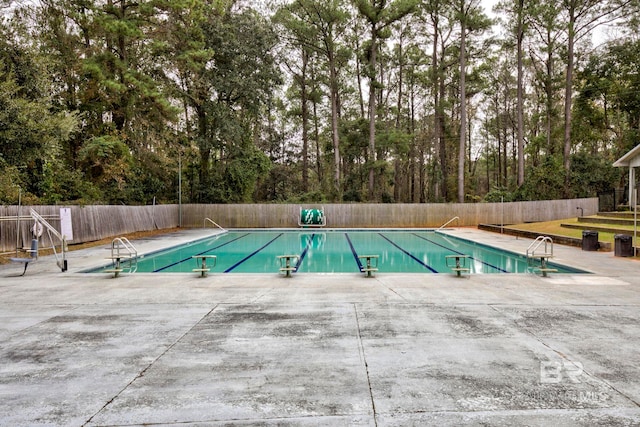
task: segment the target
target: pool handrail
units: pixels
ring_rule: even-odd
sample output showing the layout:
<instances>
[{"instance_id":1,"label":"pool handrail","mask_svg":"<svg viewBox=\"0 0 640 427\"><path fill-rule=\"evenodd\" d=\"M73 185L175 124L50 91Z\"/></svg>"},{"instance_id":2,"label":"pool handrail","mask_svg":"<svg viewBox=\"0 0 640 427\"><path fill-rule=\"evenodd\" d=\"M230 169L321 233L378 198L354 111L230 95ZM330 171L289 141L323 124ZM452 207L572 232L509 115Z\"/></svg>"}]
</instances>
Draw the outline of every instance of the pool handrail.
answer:
<instances>
[{"instance_id":1,"label":"pool handrail","mask_svg":"<svg viewBox=\"0 0 640 427\"><path fill-rule=\"evenodd\" d=\"M226 229L222 227L214 221L211 219L207 217L205 217L203 221L203 228L206 228L206 225L207 221L211 223L218 228L223 231L227 231Z\"/></svg>"},{"instance_id":2,"label":"pool handrail","mask_svg":"<svg viewBox=\"0 0 640 427\"><path fill-rule=\"evenodd\" d=\"M544 257L548 258L553 257L553 241L551 237L542 235L536 238L527 248L526 253L527 258L534 257ZM543 253L536 252L543 246Z\"/></svg>"},{"instance_id":3,"label":"pool handrail","mask_svg":"<svg viewBox=\"0 0 640 427\"><path fill-rule=\"evenodd\" d=\"M108 259L112 260L112 268L103 270L106 273L112 273L114 278L118 277L120 273L126 270L130 273L135 273L137 269L138 252L134 245L125 237L117 237L112 240L111 247L111 255Z\"/></svg>"},{"instance_id":4,"label":"pool handrail","mask_svg":"<svg viewBox=\"0 0 640 427\"><path fill-rule=\"evenodd\" d=\"M532 271L538 271L542 273L543 277L547 277L547 273L552 272L557 272L556 268L547 266L548 259L553 258L553 241L551 237L542 235L537 237L529 246L527 249L526 254L528 268ZM537 252L542 246L543 252ZM537 265L535 260L539 260L539 265Z\"/></svg>"},{"instance_id":5,"label":"pool handrail","mask_svg":"<svg viewBox=\"0 0 640 427\"><path fill-rule=\"evenodd\" d=\"M459 216L455 216L445 223L438 228L438 229L442 229L448 225L452 222L456 220L460 220Z\"/></svg>"}]
</instances>

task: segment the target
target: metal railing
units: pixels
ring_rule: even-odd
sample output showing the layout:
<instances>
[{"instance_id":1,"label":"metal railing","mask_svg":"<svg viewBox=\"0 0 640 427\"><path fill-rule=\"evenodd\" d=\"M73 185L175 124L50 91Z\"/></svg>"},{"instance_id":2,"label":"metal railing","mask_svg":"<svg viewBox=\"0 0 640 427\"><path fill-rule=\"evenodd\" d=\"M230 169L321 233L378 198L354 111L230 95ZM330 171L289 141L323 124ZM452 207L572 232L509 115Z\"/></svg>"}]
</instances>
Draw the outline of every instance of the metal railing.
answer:
<instances>
[{"instance_id":1,"label":"metal railing","mask_svg":"<svg viewBox=\"0 0 640 427\"><path fill-rule=\"evenodd\" d=\"M113 269L106 271L115 273L115 277L126 268L127 272L132 273L137 270L137 264L138 252L134 245L125 237L121 237L117 238L114 238L111 245L111 257Z\"/></svg>"},{"instance_id":2,"label":"metal railing","mask_svg":"<svg viewBox=\"0 0 640 427\"><path fill-rule=\"evenodd\" d=\"M538 236L529 246L526 251L527 258L534 257L539 257L543 256L547 258L553 257L553 240L548 236ZM537 252L543 245L544 253Z\"/></svg>"},{"instance_id":3,"label":"metal railing","mask_svg":"<svg viewBox=\"0 0 640 427\"><path fill-rule=\"evenodd\" d=\"M66 241L65 237L52 226L44 217L37 213L34 209L30 209L30 215L34 220L37 223L33 225L36 230L37 224L41 224L43 228L47 230L48 237L51 242L51 248L53 252L56 259L56 263L63 272L67 271L67 261L65 255L66 249ZM61 260L58 256L58 252L56 250L56 245L53 239L52 234L58 239L60 240L61 254Z\"/></svg>"},{"instance_id":4,"label":"metal railing","mask_svg":"<svg viewBox=\"0 0 640 427\"><path fill-rule=\"evenodd\" d=\"M455 216L445 223L438 228L438 229L442 229L454 221L458 220L459 222L460 218L457 216Z\"/></svg>"},{"instance_id":5,"label":"metal railing","mask_svg":"<svg viewBox=\"0 0 640 427\"><path fill-rule=\"evenodd\" d=\"M209 222L223 231L227 231L226 229L222 227L210 218L204 218L203 224L203 228L206 228L207 222Z\"/></svg>"},{"instance_id":6,"label":"metal railing","mask_svg":"<svg viewBox=\"0 0 640 427\"><path fill-rule=\"evenodd\" d=\"M557 269L548 265L549 258L553 258L553 242L551 238L547 236L538 236L529 246L526 251L527 263L527 270L533 273L540 272L543 277L548 277L548 272L557 272Z\"/></svg>"},{"instance_id":7,"label":"metal railing","mask_svg":"<svg viewBox=\"0 0 640 427\"><path fill-rule=\"evenodd\" d=\"M122 257L137 258L138 252L134 245L125 237L121 237L113 239L111 247L111 253L112 257Z\"/></svg>"}]
</instances>

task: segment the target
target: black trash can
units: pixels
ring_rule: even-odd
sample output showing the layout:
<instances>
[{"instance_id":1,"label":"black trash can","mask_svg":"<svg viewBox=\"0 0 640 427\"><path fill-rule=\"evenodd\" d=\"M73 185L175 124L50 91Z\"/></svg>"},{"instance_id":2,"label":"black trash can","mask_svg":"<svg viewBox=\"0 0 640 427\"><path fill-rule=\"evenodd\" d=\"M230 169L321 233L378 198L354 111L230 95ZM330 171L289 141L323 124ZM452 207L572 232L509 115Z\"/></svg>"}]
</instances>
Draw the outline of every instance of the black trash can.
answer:
<instances>
[{"instance_id":1,"label":"black trash can","mask_svg":"<svg viewBox=\"0 0 640 427\"><path fill-rule=\"evenodd\" d=\"M582 233L582 251L596 251L599 249L598 236L598 232L589 230L584 230Z\"/></svg>"},{"instance_id":2,"label":"black trash can","mask_svg":"<svg viewBox=\"0 0 640 427\"><path fill-rule=\"evenodd\" d=\"M634 251L632 243L632 236L623 234L618 234L614 236L615 243L614 254L617 257L629 257L634 256Z\"/></svg>"}]
</instances>

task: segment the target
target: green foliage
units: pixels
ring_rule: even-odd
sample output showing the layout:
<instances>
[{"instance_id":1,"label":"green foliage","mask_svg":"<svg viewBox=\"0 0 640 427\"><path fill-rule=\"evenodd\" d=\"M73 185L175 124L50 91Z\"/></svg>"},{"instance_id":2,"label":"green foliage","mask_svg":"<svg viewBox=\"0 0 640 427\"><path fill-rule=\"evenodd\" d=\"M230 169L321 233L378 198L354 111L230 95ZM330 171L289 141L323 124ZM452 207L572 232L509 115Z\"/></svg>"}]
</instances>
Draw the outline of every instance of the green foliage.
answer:
<instances>
[{"instance_id":1,"label":"green foliage","mask_svg":"<svg viewBox=\"0 0 640 427\"><path fill-rule=\"evenodd\" d=\"M225 202L232 203L240 203L251 202L258 178L268 172L270 164L264 153L254 151L252 156L243 157L230 162L225 169L224 178L224 186L226 193Z\"/></svg>"},{"instance_id":2,"label":"green foliage","mask_svg":"<svg viewBox=\"0 0 640 427\"><path fill-rule=\"evenodd\" d=\"M4 205L13 204L17 204L20 197L21 187L24 185L17 167L7 165L5 161L0 157L0 169L2 172L0 175L0 204ZM34 198L32 194L29 198Z\"/></svg>"},{"instance_id":3,"label":"green foliage","mask_svg":"<svg viewBox=\"0 0 640 427\"><path fill-rule=\"evenodd\" d=\"M495 187L485 195L483 201L489 203L506 202L510 202L514 201L515 195L506 188L504 187Z\"/></svg>"},{"instance_id":4,"label":"green foliage","mask_svg":"<svg viewBox=\"0 0 640 427\"><path fill-rule=\"evenodd\" d=\"M367 120L363 118L359 118L359 119L351 121L342 120L340 124L341 143L343 144L342 151L342 155L348 162L352 163L365 157L368 145L367 137L368 127L369 125Z\"/></svg>"},{"instance_id":5,"label":"green foliage","mask_svg":"<svg viewBox=\"0 0 640 427\"><path fill-rule=\"evenodd\" d=\"M588 62L582 62L573 84L578 91L573 108L570 187L565 192L561 158L564 136L562 109L567 51L560 41L566 25L558 20L560 7L550 2L501 5L511 20L502 24L509 39L493 47L471 36L467 41L468 74L465 88L460 87L459 61L462 23L470 36L486 28L489 22L471 3L406 0L291 0L278 9L270 22L254 9L257 3L228 0L116 0L43 0L14 4L0 22L0 203L15 203L19 194L28 202L139 203L176 202L178 157L182 160L183 198L191 202L321 201L451 201L461 181L456 179L462 106L461 89L467 94L468 138L463 181L466 201L531 200L571 196L587 197L620 184L627 175L610 164L640 142L640 44L633 37L604 45ZM525 184L516 189L517 162L514 36L523 17L524 43L528 50L524 65L528 80L525 89ZM370 135L370 119L376 123Z\"/></svg>"},{"instance_id":6,"label":"green foliage","mask_svg":"<svg viewBox=\"0 0 640 427\"><path fill-rule=\"evenodd\" d=\"M273 88L281 83L281 76L277 67L275 59L271 52L277 41L276 36L266 21L253 11L248 10L239 14L232 14L213 19L206 25L204 30L208 48L215 52L213 60L215 65L215 71L208 75L217 93L217 99L231 107L239 107L254 115L258 113L259 109L267 100L272 93Z\"/></svg>"},{"instance_id":7,"label":"green foliage","mask_svg":"<svg viewBox=\"0 0 640 427\"><path fill-rule=\"evenodd\" d=\"M292 197L286 200L289 203L296 203L294 204L303 203L320 203L327 202L328 200L325 194L319 191L315 191L313 192L303 193Z\"/></svg>"},{"instance_id":8,"label":"green foliage","mask_svg":"<svg viewBox=\"0 0 640 427\"><path fill-rule=\"evenodd\" d=\"M224 169L216 172L217 177L213 179L208 199L215 203L243 203L252 201L252 197L257 185L259 178L267 174L271 166L271 164L267 156L262 152L250 145L246 145L242 151L237 153L230 159L226 163Z\"/></svg>"},{"instance_id":9,"label":"green foliage","mask_svg":"<svg viewBox=\"0 0 640 427\"><path fill-rule=\"evenodd\" d=\"M203 74L200 82L208 88L204 92L200 86L189 93L197 113L197 132L195 138L200 154L200 164L198 200L204 202L237 202L250 201L259 178L269 170L269 163L266 155L258 151L255 145L246 141L254 141L252 121L260 115L262 106L271 98L274 87L280 83L280 75L271 51L276 42L276 38L266 21L253 11L248 10L241 13L210 17L203 25L203 36L206 48L215 52L212 62L196 72ZM212 162L212 155L222 157ZM212 98L208 93L216 93Z\"/></svg>"},{"instance_id":10,"label":"green foliage","mask_svg":"<svg viewBox=\"0 0 640 427\"><path fill-rule=\"evenodd\" d=\"M561 199L564 193L564 172L562 166L562 158L558 156L549 156L544 157L540 165L534 168L529 168L526 173L524 185L517 191L516 200L546 200Z\"/></svg>"},{"instance_id":11,"label":"green foliage","mask_svg":"<svg viewBox=\"0 0 640 427\"><path fill-rule=\"evenodd\" d=\"M126 200L125 193L128 183L134 178L132 172L132 157L126 144L118 138L108 135L88 139L79 151L79 161L88 179L101 190L106 201L113 203L118 203Z\"/></svg>"},{"instance_id":12,"label":"green foliage","mask_svg":"<svg viewBox=\"0 0 640 427\"><path fill-rule=\"evenodd\" d=\"M640 41L624 41L623 42L609 45L605 51L591 57L585 68L580 74L581 84L579 88L579 95L576 102L576 117L579 122L574 128L583 141L590 141L597 144L607 144L613 130L616 134L616 155L620 156L638 144L637 134L640 129L640 61L638 54L640 47Z\"/></svg>"},{"instance_id":13,"label":"green foliage","mask_svg":"<svg viewBox=\"0 0 640 427\"><path fill-rule=\"evenodd\" d=\"M598 156L594 156L584 152L580 152L573 155L571 161L572 166L571 171L571 185L575 197L581 198L592 197L596 197L598 193L610 190L614 188L615 183L619 182L620 176L622 172L620 168L614 168L611 161L605 157Z\"/></svg>"},{"instance_id":14,"label":"green foliage","mask_svg":"<svg viewBox=\"0 0 640 427\"><path fill-rule=\"evenodd\" d=\"M131 169L131 174L134 179L129 181L126 190L127 199L143 204L152 204L155 198L157 203L171 203L177 201L177 187L176 183L178 178L177 164L174 160L163 155L163 153L153 152L144 152L135 159Z\"/></svg>"},{"instance_id":15,"label":"green foliage","mask_svg":"<svg viewBox=\"0 0 640 427\"><path fill-rule=\"evenodd\" d=\"M86 179L80 170L70 170L62 161L56 160L46 164L39 188L41 191L39 202L45 204L68 203L87 204L104 201L103 193L94 183Z\"/></svg>"},{"instance_id":16,"label":"green foliage","mask_svg":"<svg viewBox=\"0 0 640 427\"><path fill-rule=\"evenodd\" d=\"M58 164L62 145L71 137L77 126L78 120L74 113L52 111L47 89L49 80L46 69L32 50L11 44L10 40L6 39L0 43L0 159L8 173L3 178L10 177L11 184L3 183L0 197L3 202L17 201L17 192L21 190L28 197L41 198L45 201L56 200L67 195L54 195L50 193L51 183L56 183L57 177L53 171L60 169Z\"/></svg>"},{"instance_id":17,"label":"green foliage","mask_svg":"<svg viewBox=\"0 0 640 427\"><path fill-rule=\"evenodd\" d=\"M388 127L382 129L377 133L376 142L377 147L385 152L391 152L399 157L403 157L407 155L410 149L410 144L412 141L412 135L401 131L395 128Z\"/></svg>"}]
</instances>

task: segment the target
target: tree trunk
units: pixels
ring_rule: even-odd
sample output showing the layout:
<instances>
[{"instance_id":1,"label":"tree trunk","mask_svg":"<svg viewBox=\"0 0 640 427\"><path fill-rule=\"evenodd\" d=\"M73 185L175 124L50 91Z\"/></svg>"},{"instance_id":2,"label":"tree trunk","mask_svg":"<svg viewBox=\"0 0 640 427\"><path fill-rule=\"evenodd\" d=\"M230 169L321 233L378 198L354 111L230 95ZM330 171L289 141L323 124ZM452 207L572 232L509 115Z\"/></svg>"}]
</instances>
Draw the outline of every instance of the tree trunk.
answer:
<instances>
[{"instance_id":1,"label":"tree trunk","mask_svg":"<svg viewBox=\"0 0 640 427\"><path fill-rule=\"evenodd\" d=\"M467 119L466 92L466 25L464 13L464 0L461 3L461 22L460 67L460 133L458 159L458 203L464 203L465 190L464 186L465 182L465 168L466 146Z\"/></svg>"},{"instance_id":2,"label":"tree trunk","mask_svg":"<svg viewBox=\"0 0 640 427\"><path fill-rule=\"evenodd\" d=\"M199 171L200 185L198 201L202 201L202 194L209 182L210 156L211 151L207 143L207 115L202 106L196 106L196 112L198 119L198 135L200 159L200 169Z\"/></svg>"},{"instance_id":3,"label":"tree trunk","mask_svg":"<svg viewBox=\"0 0 640 427\"><path fill-rule=\"evenodd\" d=\"M330 54L329 57L330 79L331 116L332 126L332 138L334 153L334 169L333 184L337 200L342 201L342 192L340 187L341 177L341 160L339 142L339 133L338 124L339 118L338 107L338 89L337 74L334 55Z\"/></svg>"},{"instance_id":4,"label":"tree trunk","mask_svg":"<svg viewBox=\"0 0 640 427\"><path fill-rule=\"evenodd\" d=\"M564 136L563 163L565 174L564 196L569 198L570 192L570 165L571 143L572 99L572 89L574 62L575 28L575 9L570 6L569 11L568 36L567 43L567 67L565 85L565 98L564 111L565 115Z\"/></svg>"},{"instance_id":5,"label":"tree trunk","mask_svg":"<svg viewBox=\"0 0 640 427\"><path fill-rule=\"evenodd\" d=\"M545 128L548 154L553 155L555 152L555 145L552 140L553 122L553 84L554 62L553 53L551 48L549 48L547 56L547 62L546 67L547 73L545 85L546 107L546 130Z\"/></svg>"},{"instance_id":6,"label":"tree trunk","mask_svg":"<svg viewBox=\"0 0 640 427\"><path fill-rule=\"evenodd\" d=\"M394 188L394 199L396 202L405 201L413 178L412 172L413 168L413 160L412 153L414 148L412 143L408 158L403 159L396 150L396 161L398 166L395 172L396 176L395 181L403 184L402 188ZM402 48L404 43L403 34L401 33L398 47L399 51L398 56L399 61L398 68L398 87L396 119L396 130L401 131L402 116L403 88L404 69L403 52ZM407 173L406 167L409 167L409 173ZM404 163L405 168L401 167Z\"/></svg>"},{"instance_id":7,"label":"tree trunk","mask_svg":"<svg viewBox=\"0 0 640 427\"><path fill-rule=\"evenodd\" d=\"M403 47L403 36L401 33L398 48L399 49L398 56L399 63L398 66L398 90L397 103L396 126L396 130L401 130L401 117L402 113L403 91L404 70Z\"/></svg>"},{"instance_id":8,"label":"tree trunk","mask_svg":"<svg viewBox=\"0 0 640 427\"><path fill-rule=\"evenodd\" d=\"M320 142L319 119L317 110L318 106L315 97L312 104L313 106L314 134L315 147L316 161L316 172L318 176L318 180L321 184L324 180L324 170L323 166L321 153Z\"/></svg>"},{"instance_id":9,"label":"tree trunk","mask_svg":"<svg viewBox=\"0 0 640 427\"><path fill-rule=\"evenodd\" d=\"M440 165L441 171L440 192L440 196L444 201L448 201L448 167L447 150L445 132L445 119L444 108L442 105L442 100L445 99L446 89L445 81L442 75L444 71L442 68L444 63L444 58L441 58L438 65L440 73L439 72L438 89L438 99L439 99L437 115L437 124L438 128ZM444 57L444 45L442 48L442 54Z\"/></svg>"},{"instance_id":10,"label":"tree trunk","mask_svg":"<svg viewBox=\"0 0 640 427\"><path fill-rule=\"evenodd\" d=\"M308 151L308 146L309 140L308 136L309 120L308 98L307 89L307 68L309 57L307 50L303 48L302 53L302 66L300 86L301 92L301 108L302 130L302 185L304 193L309 191L308 178L309 174Z\"/></svg>"},{"instance_id":11,"label":"tree trunk","mask_svg":"<svg viewBox=\"0 0 640 427\"><path fill-rule=\"evenodd\" d=\"M438 27L439 19L436 13L431 14L434 31L433 32L432 57L432 85L434 109L433 118L433 144L434 158L439 160L440 156L440 99L440 86L439 82L440 78L440 74L438 57L439 29ZM434 172L433 180L432 180L434 199L438 200L440 193L438 178Z\"/></svg>"},{"instance_id":12,"label":"tree trunk","mask_svg":"<svg viewBox=\"0 0 640 427\"><path fill-rule=\"evenodd\" d=\"M357 80L358 98L360 110L360 117L365 118L365 111L364 96L362 86L362 66L359 55L355 55L356 75ZM359 38L356 36L356 47L355 51L359 52L361 46L359 42Z\"/></svg>"},{"instance_id":13,"label":"tree trunk","mask_svg":"<svg viewBox=\"0 0 640 427\"><path fill-rule=\"evenodd\" d=\"M369 160L370 164L368 184L369 201L375 201L375 172L376 154L375 145L376 131L375 127L376 109L376 101L375 97L376 93L376 82L377 42L377 30L374 23L371 29L372 35L370 53L369 74L370 72L369 97Z\"/></svg>"},{"instance_id":14,"label":"tree trunk","mask_svg":"<svg viewBox=\"0 0 640 427\"><path fill-rule=\"evenodd\" d=\"M519 0L518 5L517 52L517 139L518 167L517 184L520 188L524 183L525 172L524 169L524 95L523 82L523 49L524 27L524 0Z\"/></svg>"}]
</instances>

